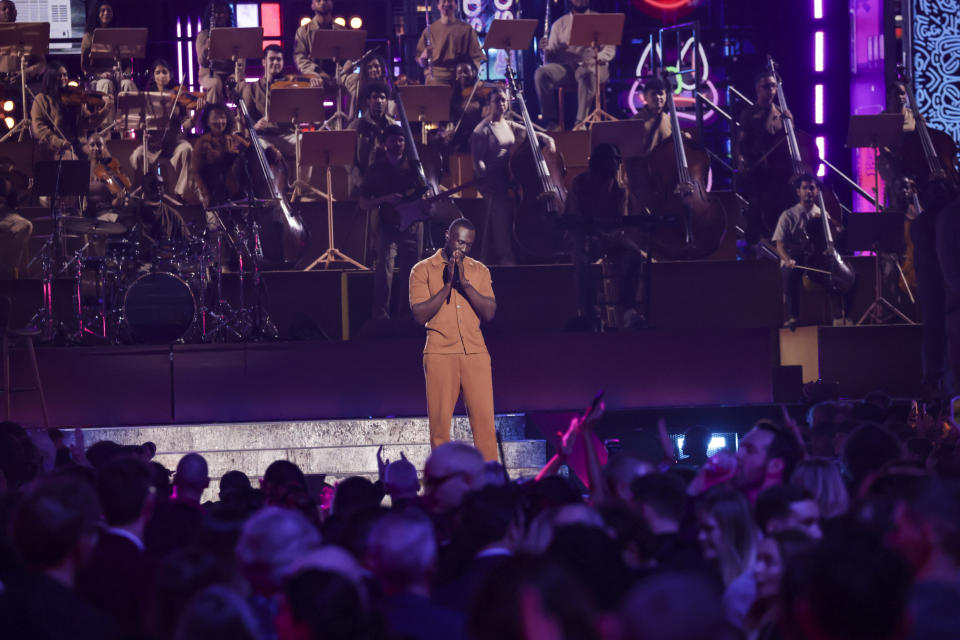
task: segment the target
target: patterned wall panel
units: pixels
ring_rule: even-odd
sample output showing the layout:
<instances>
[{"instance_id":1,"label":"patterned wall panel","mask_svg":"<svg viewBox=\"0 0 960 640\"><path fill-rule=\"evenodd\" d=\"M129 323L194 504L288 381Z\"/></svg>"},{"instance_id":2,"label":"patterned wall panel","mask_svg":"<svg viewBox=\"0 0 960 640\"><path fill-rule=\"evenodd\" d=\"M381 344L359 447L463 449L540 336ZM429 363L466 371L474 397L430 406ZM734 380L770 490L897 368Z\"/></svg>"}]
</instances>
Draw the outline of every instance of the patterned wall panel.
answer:
<instances>
[{"instance_id":1,"label":"patterned wall panel","mask_svg":"<svg viewBox=\"0 0 960 640\"><path fill-rule=\"evenodd\" d=\"M955 140L960 138L960 0L915 0L913 63L918 106L932 127L947 131Z\"/></svg>"}]
</instances>

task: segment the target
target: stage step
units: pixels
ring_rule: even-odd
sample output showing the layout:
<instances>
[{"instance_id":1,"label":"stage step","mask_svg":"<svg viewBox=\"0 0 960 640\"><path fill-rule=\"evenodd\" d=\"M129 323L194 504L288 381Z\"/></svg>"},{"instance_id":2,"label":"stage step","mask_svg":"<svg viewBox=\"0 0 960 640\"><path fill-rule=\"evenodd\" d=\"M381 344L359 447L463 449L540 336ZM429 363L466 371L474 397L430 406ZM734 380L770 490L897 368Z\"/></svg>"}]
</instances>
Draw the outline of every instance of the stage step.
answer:
<instances>
[{"instance_id":1,"label":"stage step","mask_svg":"<svg viewBox=\"0 0 960 640\"><path fill-rule=\"evenodd\" d=\"M383 459L398 460L401 452L421 472L430 450L428 420L423 417L338 420L135 426L127 427L84 428L85 446L107 439L125 445L152 442L157 446L156 461L173 471L183 454L194 452L203 455L208 462L211 485L204 498L215 499L219 478L229 470L241 470L255 483L273 461L283 459L295 462L306 474L326 474L329 482L355 475L376 479L377 471L376 451L383 444ZM501 440L503 461L512 477L533 476L546 460L546 443L541 440L525 440L526 418L523 414L496 415L496 427ZM452 424L452 439L473 442L468 418L456 415ZM65 432L68 444L72 444L72 432Z\"/></svg>"}]
</instances>

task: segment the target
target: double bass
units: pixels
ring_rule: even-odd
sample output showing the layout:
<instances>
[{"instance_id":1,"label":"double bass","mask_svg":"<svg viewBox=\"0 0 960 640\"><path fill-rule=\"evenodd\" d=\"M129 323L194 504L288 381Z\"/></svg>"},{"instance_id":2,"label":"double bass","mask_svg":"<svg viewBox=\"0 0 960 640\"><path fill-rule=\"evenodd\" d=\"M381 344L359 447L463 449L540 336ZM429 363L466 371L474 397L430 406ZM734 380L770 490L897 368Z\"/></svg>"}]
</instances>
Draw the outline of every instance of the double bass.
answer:
<instances>
[{"instance_id":1,"label":"double bass","mask_svg":"<svg viewBox=\"0 0 960 640\"><path fill-rule=\"evenodd\" d=\"M530 115L513 69L507 65L506 74L511 93L518 102L526 133L525 139L513 152L509 161L510 172L521 193L521 201L514 218L514 237L520 247L533 258L555 259L563 255L563 233L557 223L564 210L566 199L566 188L563 181L566 171L562 157L559 153L540 149Z\"/></svg>"},{"instance_id":2,"label":"double bass","mask_svg":"<svg viewBox=\"0 0 960 640\"><path fill-rule=\"evenodd\" d=\"M833 236L831 218L825 202L823 189L818 189L818 203L821 213L819 217L812 220L806 230L809 241L809 266L830 274L809 271L804 276L831 290L843 294L851 289L855 280L855 274L850 266L845 262L836 249ZM800 149L792 119L784 118L783 123L789 150L794 167L794 176L804 173L804 162L800 154ZM776 64L768 54L768 69L777 81L777 97L781 111L788 111L782 85L782 80L776 70Z\"/></svg>"},{"instance_id":3,"label":"double bass","mask_svg":"<svg viewBox=\"0 0 960 640\"><path fill-rule=\"evenodd\" d=\"M704 259L718 250L726 233L726 212L718 199L708 194L706 185L710 162L708 154L697 144L682 135L673 95L671 78L666 76L666 103L672 127L672 135L655 148L648 157L647 172L653 200L649 204L657 219L651 242L655 258L666 260Z\"/></svg>"}]
</instances>

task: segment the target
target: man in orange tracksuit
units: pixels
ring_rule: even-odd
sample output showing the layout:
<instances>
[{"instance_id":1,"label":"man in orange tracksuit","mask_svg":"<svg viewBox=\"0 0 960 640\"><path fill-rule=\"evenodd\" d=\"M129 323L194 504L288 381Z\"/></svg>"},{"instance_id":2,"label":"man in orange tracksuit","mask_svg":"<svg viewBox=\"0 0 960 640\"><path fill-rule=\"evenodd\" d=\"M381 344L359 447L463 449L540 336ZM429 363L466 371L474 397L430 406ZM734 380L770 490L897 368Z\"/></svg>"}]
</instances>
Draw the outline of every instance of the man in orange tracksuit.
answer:
<instances>
[{"instance_id":1,"label":"man in orange tracksuit","mask_svg":"<svg viewBox=\"0 0 960 640\"><path fill-rule=\"evenodd\" d=\"M411 270L409 288L411 310L416 321L426 326L427 337L423 355L431 444L434 448L450 440L451 422L456 402L462 389L475 444L486 460L497 460L497 450L494 420L492 378L490 359L480 328L480 321L490 322L497 311L489 270L485 265L468 257L476 236L474 224L461 217L451 224L446 234L445 246L432 256L417 263Z\"/></svg>"}]
</instances>

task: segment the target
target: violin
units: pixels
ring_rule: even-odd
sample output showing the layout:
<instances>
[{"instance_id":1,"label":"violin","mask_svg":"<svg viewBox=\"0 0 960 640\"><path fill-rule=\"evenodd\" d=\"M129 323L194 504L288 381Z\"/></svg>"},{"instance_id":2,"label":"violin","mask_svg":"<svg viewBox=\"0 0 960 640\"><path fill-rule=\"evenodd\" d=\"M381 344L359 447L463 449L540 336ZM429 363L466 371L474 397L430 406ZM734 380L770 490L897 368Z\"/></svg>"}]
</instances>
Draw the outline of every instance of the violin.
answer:
<instances>
[{"instance_id":1,"label":"violin","mask_svg":"<svg viewBox=\"0 0 960 640\"><path fill-rule=\"evenodd\" d=\"M162 93L168 94L171 98L176 100L178 105L186 109L191 110L196 109L199 101L204 94L199 91L186 91L188 90L179 91L179 86L176 86L171 89L165 90Z\"/></svg>"},{"instance_id":2,"label":"violin","mask_svg":"<svg viewBox=\"0 0 960 640\"><path fill-rule=\"evenodd\" d=\"M103 107L106 101L106 96L102 93L94 91L87 91L77 86L68 85L62 88L60 92L61 104L68 106L86 106L92 109L99 109Z\"/></svg>"},{"instance_id":3,"label":"violin","mask_svg":"<svg viewBox=\"0 0 960 640\"><path fill-rule=\"evenodd\" d=\"M105 183L110 193L117 196L122 195L128 190L132 188L132 181L122 170L118 161L114 158L97 157L93 165L92 171L94 178L101 182Z\"/></svg>"},{"instance_id":4,"label":"violin","mask_svg":"<svg viewBox=\"0 0 960 640\"><path fill-rule=\"evenodd\" d=\"M322 77L318 75L287 75L271 82L270 89L300 88L311 88L311 81Z\"/></svg>"}]
</instances>

